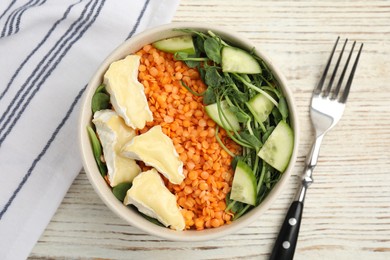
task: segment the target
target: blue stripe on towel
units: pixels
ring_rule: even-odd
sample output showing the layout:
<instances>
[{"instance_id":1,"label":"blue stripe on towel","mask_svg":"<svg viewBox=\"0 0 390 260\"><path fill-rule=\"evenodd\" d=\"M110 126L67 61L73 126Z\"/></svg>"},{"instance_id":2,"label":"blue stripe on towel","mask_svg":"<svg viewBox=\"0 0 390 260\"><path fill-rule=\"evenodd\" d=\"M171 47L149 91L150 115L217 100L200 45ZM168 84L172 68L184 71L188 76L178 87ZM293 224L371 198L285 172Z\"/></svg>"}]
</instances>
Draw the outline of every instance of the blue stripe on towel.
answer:
<instances>
[{"instance_id":1,"label":"blue stripe on towel","mask_svg":"<svg viewBox=\"0 0 390 260\"><path fill-rule=\"evenodd\" d=\"M16 15L20 12L29 7L32 3L33 2L37 0L30 0L30 1L19 7L13 10L9 16L8 17L5 23L1 33L0 38L5 36L7 28L9 28L9 25L15 16Z\"/></svg>"},{"instance_id":2,"label":"blue stripe on towel","mask_svg":"<svg viewBox=\"0 0 390 260\"><path fill-rule=\"evenodd\" d=\"M30 76L23 85L7 108L7 109L0 119L0 124L3 124L0 129L0 147L5 139L11 131L35 95L46 80L61 61L69 50L77 40L79 40L94 22L99 14L105 0L104 0L97 6L98 1L95 1L89 13L85 15L85 13L91 2L89 2L84 10L80 19L73 23L67 31L49 52L41 61ZM49 56L57 46L59 47L50 58ZM23 93L21 92L25 89L27 90ZM73 29L77 24L77 28Z\"/></svg>"},{"instance_id":3,"label":"blue stripe on towel","mask_svg":"<svg viewBox=\"0 0 390 260\"><path fill-rule=\"evenodd\" d=\"M22 6L14 10L8 17L6 22L4 26L0 37L10 36L12 33L14 26L13 26L18 17L20 18L20 17L24 12L30 8L40 4L40 0L31 0Z\"/></svg>"},{"instance_id":4,"label":"blue stripe on towel","mask_svg":"<svg viewBox=\"0 0 390 260\"><path fill-rule=\"evenodd\" d=\"M84 88L80 90L80 91L72 103L64 117L61 121L59 125L58 125L43 149L35 159L20 183L1 211L0 212L0 221L6 212L13 201L17 195L23 187L32 173L37 164L46 153L49 148L55 139L59 132L67 121L76 105L84 92L86 88L86 85Z\"/></svg>"},{"instance_id":5,"label":"blue stripe on towel","mask_svg":"<svg viewBox=\"0 0 390 260\"><path fill-rule=\"evenodd\" d=\"M7 12L11 9L11 7L15 4L16 0L13 0L4 11L0 16L0 20L4 17Z\"/></svg>"},{"instance_id":6,"label":"blue stripe on towel","mask_svg":"<svg viewBox=\"0 0 390 260\"><path fill-rule=\"evenodd\" d=\"M144 14L146 9L149 4L150 0L146 0L148 1L145 1L144 5L138 17L135 25L127 37L127 39L133 36L133 35L136 31Z\"/></svg>"},{"instance_id":7,"label":"blue stripe on towel","mask_svg":"<svg viewBox=\"0 0 390 260\"><path fill-rule=\"evenodd\" d=\"M19 15L18 16L16 19L15 30L15 32L12 32L12 29L9 34L9 35L18 33L20 29L20 24L22 15L27 9L25 10ZM43 0L43 1L37 4L37 6L41 6L45 3L46 3L47 0Z\"/></svg>"},{"instance_id":8,"label":"blue stripe on towel","mask_svg":"<svg viewBox=\"0 0 390 260\"><path fill-rule=\"evenodd\" d=\"M60 23L66 19L71 10L75 5L80 4L82 0L78 0L80 1L76 3L69 6L66 10L63 16L58 20L57 20L44 37L26 58L21 64L12 76L6 87L0 95L0 101L8 91L13 82L21 70L28 61L36 52L47 40Z\"/></svg>"}]
</instances>

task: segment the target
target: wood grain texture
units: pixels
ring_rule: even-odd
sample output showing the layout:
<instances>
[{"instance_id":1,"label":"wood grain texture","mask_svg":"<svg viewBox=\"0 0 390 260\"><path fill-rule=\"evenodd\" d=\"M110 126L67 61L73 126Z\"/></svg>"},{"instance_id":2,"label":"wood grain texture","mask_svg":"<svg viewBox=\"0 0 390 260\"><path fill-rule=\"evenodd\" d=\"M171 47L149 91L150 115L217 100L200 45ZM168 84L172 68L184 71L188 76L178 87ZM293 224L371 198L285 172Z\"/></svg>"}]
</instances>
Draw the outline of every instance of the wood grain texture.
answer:
<instances>
[{"instance_id":1,"label":"wood grain texture","mask_svg":"<svg viewBox=\"0 0 390 260\"><path fill-rule=\"evenodd\" d=\"M299 114L301 132L299 154L294 173L282 195L268 211L253 224L237 233L214 241L191 243L183 243L161 240L128 225L112 213L96 196L83 171L76 179L51 222L30 255L30 259L61 258L81 259L92 258L115 259L267 259L288 206L295 192L305 156L309 149L313 133L309 120L308 109L311 92L321 73L333 43L338 35L356 40L365 44L359 67L356 74L346 110L340 123L325 137L318 165L314 174L315 181L308 193L295 259L390 259L390 43L390 1L311 1L201 0L182 0L173 22L197 21L229 27L255 42L274 62L285 76L294 95Z\"/></svg>"}]
</instances>

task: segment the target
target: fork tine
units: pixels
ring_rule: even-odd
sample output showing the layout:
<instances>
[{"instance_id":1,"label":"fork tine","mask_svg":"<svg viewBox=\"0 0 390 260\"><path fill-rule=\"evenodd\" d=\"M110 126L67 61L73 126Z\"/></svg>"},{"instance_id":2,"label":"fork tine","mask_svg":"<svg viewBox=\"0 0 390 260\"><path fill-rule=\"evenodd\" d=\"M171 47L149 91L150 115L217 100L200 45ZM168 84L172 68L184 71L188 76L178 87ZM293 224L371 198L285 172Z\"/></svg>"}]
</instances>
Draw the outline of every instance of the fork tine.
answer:
<instances>
[{"instance_id":1,"label":"fork tine","mask_svg":"<svg viewBox=\"0 0 390 260\"><path fill-rule=\"evenodd\" d=\"M351 86L354 76L357 66L363 46L363 42L360 47L357 55L353 66L350 74L346 85L343 93L340 99L339 100L341 103L345 103L347 99ZM352 48L351 52L352 54L352 50L353 50ZM355 45L355 42L354 43ZM347 64L346 65L347 67Z\"/></svg>"},{"instance_id":2,"label":"fork tine","mask_svg":"<svg viewBox=\"0 0 390 260\"><path fill-rule=\"evenodd\" d=\"M330 66L333 55L335 52L336 47L340 38L339 36L338 36L336 41L333 47L333 49L331 53L324 71L319 82L318 83L313 93L316 94L320 94L323 86L324 84L325 79Z\"/></svg>"},{"instance_id":3,"label":"fork tine","mask_svg":"<svg viewBox=\"0 0 390 260\"><path fill-rule=\"evenodd\" d=\"M355 40L352 45L351 49L344 67L339 79L336 89L333 92L332 99L336 99L338 95L341 88L342 82L344 78L345 74L349 64L350 59L354 49L356 42Z\"/></svg>"},{"instance_id":4,"label":"fork tine","mask_svg":"<svg viewBox=\"0 0 390 260\"><path fill-rule=\"evenodd\" d=\"M340 52L339 56L333 71L332 75L330 79L327 87L323 94L324 96L328 96L331 90L338 68L344 52L345 47L348 41L348 39L346 39L343 46L341 51Z\"/></svg>"}]
</instances>

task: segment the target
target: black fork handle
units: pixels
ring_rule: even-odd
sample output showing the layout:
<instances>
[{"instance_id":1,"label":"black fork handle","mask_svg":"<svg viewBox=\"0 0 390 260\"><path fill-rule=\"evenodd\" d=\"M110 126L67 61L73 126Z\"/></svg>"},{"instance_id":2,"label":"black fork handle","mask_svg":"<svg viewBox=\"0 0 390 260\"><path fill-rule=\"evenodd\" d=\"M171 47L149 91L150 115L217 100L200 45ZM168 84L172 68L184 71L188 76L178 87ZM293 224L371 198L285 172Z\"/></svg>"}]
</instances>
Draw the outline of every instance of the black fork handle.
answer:
<instances>
[{"instance_id":1,"label":"black fork handle","mask_svg":"<svg viewBox=\"0 0 390 260\"><path fill-rule=\"evenodd\" d=\"M304 203L299 201L293 201L290 207L285 218L278 236L276 241L271 255L270 260L289 260L293 259L298 238Z\"/></svg>"}]
</instances>

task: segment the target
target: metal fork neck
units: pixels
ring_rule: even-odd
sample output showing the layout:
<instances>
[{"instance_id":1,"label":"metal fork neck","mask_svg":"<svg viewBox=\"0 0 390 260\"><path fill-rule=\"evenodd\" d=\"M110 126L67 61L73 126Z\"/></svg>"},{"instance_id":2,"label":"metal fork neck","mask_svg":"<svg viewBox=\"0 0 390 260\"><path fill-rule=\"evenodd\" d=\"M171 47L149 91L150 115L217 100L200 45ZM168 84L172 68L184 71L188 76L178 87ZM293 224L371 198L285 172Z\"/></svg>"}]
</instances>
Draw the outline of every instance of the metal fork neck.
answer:
<instances>
[{"instance_id":1,"label":"metal fork neck","mask_svg":"<svg viewBox=\"0 0 390 260\"><path fill-rule=\"evenodd\" d=\"M322 134L317 136L311 148L310 152L306 158L304 171L301 180L301 186L296 195L295 200L303 203L305 199L306 192L309 187L313 182L313 179L312 174L316 165L317 165L320 148L324 135L325 134Z\"/></svg>"}]
</instances>

